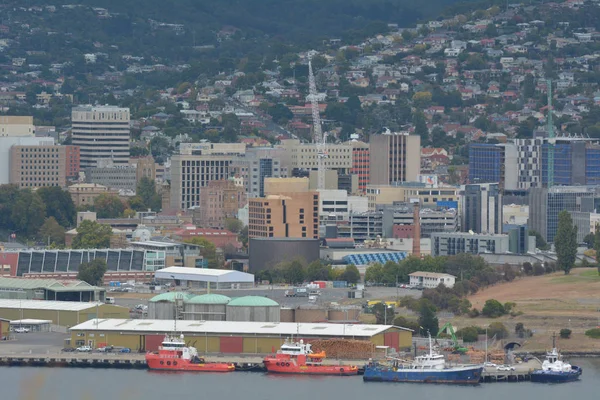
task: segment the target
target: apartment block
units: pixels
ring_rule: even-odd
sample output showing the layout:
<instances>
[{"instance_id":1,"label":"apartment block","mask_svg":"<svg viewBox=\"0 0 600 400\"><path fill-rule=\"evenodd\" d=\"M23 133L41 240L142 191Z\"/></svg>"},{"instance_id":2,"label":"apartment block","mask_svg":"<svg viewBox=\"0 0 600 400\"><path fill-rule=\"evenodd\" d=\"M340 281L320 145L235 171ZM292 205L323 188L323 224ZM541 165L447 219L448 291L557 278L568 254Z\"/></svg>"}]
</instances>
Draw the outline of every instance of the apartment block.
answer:
<instances>
[{"instance_id":1,"label":"apartment block","mask_svg":"<svg viewBox=\"0 0 600 400\"><path fill-rule=\"evenodd\" d=\"M410 181L417 181L420 173L420 161L421 149L420 136L416 135L410 135L406 132L388 132L383 134L371 135L369 140L370 156L370 184L375 185L388 185Z\"/></svg>"},{"instance_id":2,"label":"apartment block","mask_svg":"<svg viewBox=\"0 0 600 400\"><path fill-rule=\"evenodd\" d=\"M111 159L117 164L128 164L130 152L130 110L126 108L121 108L114 106L93 106L89 105L74 107L72 111L72 143L80 147L82 168L92 167L96 166L97 161L103 159Z\"/></svg>"},{"instance_id":3,"label":"apartment block","mask_svg":"<svg viewBox=\"0 0 600 400\"><path fill-rule=\"evenodd\" d=\"M200 193L200 206L194 212L195 217L194 222L201 227L206 228L225 228L225 219L232 218L236 218L238 210L246 205L246 193L243 187L236 185L234 180L229 179L227 180L211 181Z\"/></svg>"},{"instance_id":4,"label":"apartment block","mask_svg":"<svg viewBox=\"0 0 600 400\"><path fill-rule=\"evenodd\" d=\"M502 195L498 183L490 183L486 184L472 184L461 187L461 210L462 216L461 227L464 232L471 231L475 233L496 234L502 233L503 213Z\"/></svg>"},{"instance_id":5,"label":"apartment block","mask_svg":"<svg viewBox=\"0 0 600 400\"><path fill-rule=\"evenodd\" d=\"M66 187L67 179L67 175L71 167L67 157L77 153L75 146L42 145L36 146L25 146L17 145L10 148L10 183L15 184L22 188L37 188L47 186L51 186Z\"/></svg>"}]
</instances>

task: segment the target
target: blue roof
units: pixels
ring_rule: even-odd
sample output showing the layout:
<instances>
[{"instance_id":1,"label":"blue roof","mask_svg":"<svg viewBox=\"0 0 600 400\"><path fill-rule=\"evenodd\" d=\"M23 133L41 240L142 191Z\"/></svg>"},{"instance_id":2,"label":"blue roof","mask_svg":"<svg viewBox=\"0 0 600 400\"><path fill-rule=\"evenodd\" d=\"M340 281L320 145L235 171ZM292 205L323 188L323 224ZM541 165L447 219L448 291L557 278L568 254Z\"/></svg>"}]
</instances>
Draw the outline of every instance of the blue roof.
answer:
<instances>
[{"instance_id":1,"label":"blue roof","mask_svg":"<svg viewBox=\"0 0 600 400\"><path fill-rule=\"evenodd\" d=\"M384 264L388 261L398 262L403 260L409 255L405 252L383 252L381 253L370 253L354 254L345 256L341 259L348 264L361 265L365 265L376 262Z\"/></svg>"}]
</instances>

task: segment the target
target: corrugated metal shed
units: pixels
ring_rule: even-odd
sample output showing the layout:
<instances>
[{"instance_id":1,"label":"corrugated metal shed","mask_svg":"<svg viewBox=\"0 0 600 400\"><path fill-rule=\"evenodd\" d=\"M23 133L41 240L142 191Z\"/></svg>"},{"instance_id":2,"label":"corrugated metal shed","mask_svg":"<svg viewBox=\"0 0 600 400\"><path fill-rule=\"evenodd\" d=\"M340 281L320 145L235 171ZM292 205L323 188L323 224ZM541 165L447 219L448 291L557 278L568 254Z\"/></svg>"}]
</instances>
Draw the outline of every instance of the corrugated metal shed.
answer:
<instances>
[{"instance_id":1,"label":"corrugated metal shed","mask_svg":"<svg viewBox=\"0 0 600 400\"><path fill-rule=\"evenodd\" d=\"M362 337L369 338L385 331L395 326L389 325L343 324L319 323L280 323L225 321L187 321L177 321L177 330L182 333L233 334L281 335L310 337L308 336ZM163 334L173 330L173 321L167 320L136 320L114 319L93 319L72 327L71 331L97 331L142 332ZM401 330L410 331L410 329L399 327L394 327Z\"/></svg>"},{"instance_id":2,"label":"corrugated metal shed","mask_svg":"<svg viewBox=\"0 0 600 400\"><path fill-rule=\"evenodd\" d=\"M223 283L254 283L254 275L234 270L223 270L200 268L176 267L169 267L155 271L155 278L168 280L172 279L190 281L214 282Z\"/></svg>"},{"instance_id":3,"label":"corrugated metal shed","mask_svg":"<svg viewBox=\"0 0 600 400\"><path fill-rule=\"evenodd\" d=\"M0 277L0 288L13 289L21 289L25 290L30 289L49 289L53 291L91 291L104 290L102 288L90 285L86 282L80 281L63 282L52 279L32 279L12 278Z\"/></svg>"},{"instance_id":4,"label":"corrugated metal shed","mask_svg":"<svg viewBox=\"0 0 600 400\"><path fill-rule=\"evenodd\" d=\"M93 302L86 303L82 302L60 301L27 300L18 300L0 299L0 309L14 309L37 310L69 311L80 311L94 308L98 305L103 305L103 303L91 303Z\"/></svg>"}]
</instances>

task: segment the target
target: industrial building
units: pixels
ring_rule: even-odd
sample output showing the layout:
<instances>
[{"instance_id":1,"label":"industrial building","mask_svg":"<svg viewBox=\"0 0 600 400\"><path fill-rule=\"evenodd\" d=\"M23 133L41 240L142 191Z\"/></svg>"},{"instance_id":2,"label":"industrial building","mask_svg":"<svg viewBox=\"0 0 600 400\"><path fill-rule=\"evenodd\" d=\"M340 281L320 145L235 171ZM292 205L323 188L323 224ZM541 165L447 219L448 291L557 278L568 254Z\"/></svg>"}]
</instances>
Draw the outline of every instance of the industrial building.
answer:
<instances>
[{"instance_id":1,"label":"industrial building","mask_svg":"<svg viewBox=\"0 0 600 400\"><path fill-rule=\"evenodd\" d=\"M278 264L283 261L298 259L304 260L307 264L319 259L319 254L320 244L319 239L307 238L249 238L249 264L251 272L269 269L273 269Z\"/></svg>"},{"instance_id":2,"label":"industrial building","mask_svg":"<svg viewBox=\"0 0 600 400\"><path fill-rule=\"evenodd\" d=\"M46 300L69 301L87 302L92 301L98 301L103 302L105 297L105 289L100 287L92 286L85 282L76 280L64 282L51 279L28 279L0 277L0 299Z\"/></svg>"},{"instance_id":3,"label":"industrial building","mask_svg":"<svg viewBox=\"0 0 600 400\"><path fill-rule=\"evenodd\" d=\"M36 319L49 320L56 325L69 327L96 318L97 313L100 318L129 318L129 309L124 307L99 303L68 302L62 301L22 300L10 300L0 299L0 318L11 320Z\"/></svg>"},{"instance_id":4,"label":"industrial building","mask_svg":"<svg viewBox=\"0 0 600 400\"><path fill-rule=\"evenodd\" d=\"M16 327L20 327L25 328L29 330L29 332L47 332L51 331L52 320L27 319L23 319L21 320L14 320L9 322L12 330Z\"/></svg>"},{"instance_id":5,"label":"industrial building","mask_svg":"<svg viewBox=\"0 0 600 400\"><path fill-rule=\"evenodd\" d=\"M0 340L7 340L9 336L10 332L10 320L2 318L0 318Z\"/></svg>"},{"instance_id":6,"label":"industrial building","mask_svg":"<svg viewBox=\"0 0 600 400\"><path fill-rule=\"evenodd\" d=\"M280 304L268 298L259 296L245 296L232 299L226 296L218 294L207 294L194 296L186 293L178 292L161 293L149 300L148 311L148 318L152 319L218 321L227 321L280 322Z\"/></svg>"},{"instance_id":7,"label":"industrial building","mask_svg":"<svg viewBox=\"0 0 600 400\"><path fill-rule=\"evenodd\" d=\"M201 268L173 267L169 267L155 271L155 279L159 280L172 282L175 281L176 285L189 288L207 288L207 286L213 289L235 289L250 288L254 287L254 275L235 270L222 270Z\"/></svg>"},{"instance_id":8,"label":"industrial building","mask_svg":"<svg viewBox=\"0 0 600 400\"><path fill-rule=\"evenodd\" d=\"M232 353L261 354L270 353L280 348L286 339L291 338L306 340L341 338L370 341L379 346L388 346L395 349L409 349L412 345L412 330L389 325L310 323L279 323L220 321L190 321L177 321L176 332L183 334L188 345L196 347L200 353ZM174 330L174 322L169 320L154 320L98 319L84 322L70 329L72 346L89 345L96 348L99 343L127 347L134 351L155 351L166 335Z\"/></svg>"}]
</instances>

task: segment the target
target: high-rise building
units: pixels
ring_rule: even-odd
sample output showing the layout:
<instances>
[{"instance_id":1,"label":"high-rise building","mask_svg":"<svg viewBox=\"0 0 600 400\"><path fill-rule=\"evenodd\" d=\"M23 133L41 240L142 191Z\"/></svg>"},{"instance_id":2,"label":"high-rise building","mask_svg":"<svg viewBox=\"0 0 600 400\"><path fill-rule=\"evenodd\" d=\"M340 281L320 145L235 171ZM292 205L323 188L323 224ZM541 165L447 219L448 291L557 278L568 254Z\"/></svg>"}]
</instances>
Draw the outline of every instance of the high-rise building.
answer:
<instances>
[{"instance_id":1,"label":"high-rise building","mask_svg":"<svg viewBox=\"0 0 600 400\"><path fill-rule=\"evenodd\" d=\"M461 210L462 214L461 223L461 227L464 232L468 232L492 234L501 234L503 221L502 214L502 195L498 183L487 183L485 184L472 184L466 185L461 188Z\"/></svg>"},{"instance_id":2,"label":"high-rise building","mask_svg":"<svg viewBox=\"0 0 600 400\"><path fill-rule=\"evenodd\" d=\"M200 207L193 213L199 217L193 221L202 228L225 228L225 219L232 218L236 218L238 210L246 205L246 193L243 187L236 185L233 179L213 181L208 182L207 186L200 192Z\"/></svg>"},{"instance_id":3,"label":"high-rise building","mask_svg":"<svg viewBox=\"0 0 600 400\"><path fill-rule=\"evenodd\" d=\"M273 177L278 178L287 176L281 165L280 155L283 149L259 148L257 149L248 149L245 154L235 158L231 167L231 174L237 178L241 178L249 198L264 197L264 184L265 178Z\"/></svg>"},{"instance_id":4,"label":"high-rise building","mask_svg":"<svg viewBox=\"0 0 600 400\"><path fill-rule=\"evenodd\" d=\"M130 153L130 112L128 108L121 108L114 106L88 106L75 106L72 111L72 143L80 147L81 167L84 168L96 166L97 161L101 159L112 159L115 164L127 164Z\"/></svg>"},{"instance_id":5,"label":"high-rise building","mask_svg":"<svg viewBox=\"0 0 600 400\"><path fill-rule=\"evenodd\" d=\"M517 146L511 143L505 144L494 144L474 143L469 145L469 182L473 184L482 183L493 183L498 182L501 189L505 189L512 190L517 189Z\"/></svg>"},{"instance_id":6,"label":"high-rise building","mask_svg":"<svg viewBox=\"0 0 600 400\"><path fill-rule=\"evenodd\" d=\"M417 135L410 135L406 132L388 132L381 134L371 135L369 140L370 160L370 185L385 185L403 182L417 181L420 171L421 138Z\"/></svg>"},{"instance_id":7,"label":"high-rise building","mask_svg":"<svg viewBox=\"0 0 600 400\"><path fill-rule=\"evenodd\" d=\"M53 146L55 143L53 138L47 137L40 138L32 136L0 136L0 184L6 184L10 183L11 175L11 148L14 146Z\"/></svg>"},{"instance_id":8,"label":"high-rise building","mask_svg":"<svg viewBox=\"0 0 600 400\"><path fill-rule=\"evenodd\" d=\"M95 167L89 167L85 169L85 177L87 183L96 183L107 187L111 189L131 191L135 193L137 185L136 175L137 171L136 165L128 164L124 165L120 164L116 164L110 159L100 159Z\"/></svg>"},{"instance_id":9,"label":"high-rise building","mask_svg":"<svg viewBox=\"0 0 600 400\"><path fill-rule=\"evenodd\" d=\"M594 187L586 186L554 186L550 188L532 188L529 192L529 214L528 225L529 229L539 232L547 242L553 242L558 226L558 214L564 210L571 212L585 212L590 213L594 211L594 198L598 196Z\"/></svg>"},{"instance_id":10,"label":"high-rise building","mask_svg":"<svg viewBox=\"0 0 600 400\"><path fill-rule=\"evenodd\" d=\"M33 124L33 116L0 116L0 137L31 137L35 135L35 127Z\"/></svg>"},{"instance_id":11,"label":"high-rise building","mask_svg":"<svg viewBox=\"0 0 600 400\"><path fill-rule=\"evenodd\" d=\"M265 184L265 197L252 199L249 202L249 222L248 237L303 238L310 238L319 239L319 192L309 190L309 180L305 178L267 178Z\"/></svg>"},{"instance_id":12,"label":"high-rise building","mask_svg":"<svg viewBox=\"0 0 600 400\"><path fill-rule=\"evenodd\" d=\"M364 193L369 182L370 176L370 155L369 144L357 140L353 140L347 143L352 146L352 166L350 173L358 176L358 188L361 193Z\"/></svg>"},{"instance_id":13,"label":"high-rise building","mask_svg":"<svg viewBox=\"0 0 600 400\"><path fill-rule=\"evenodd\" d=\"M10 183L15 184L22 188L36 188L48 186L66 187L67 174L70 168L67 157L72 154L76 153L76 146L40 145L27 146L17 145L10 148Z\"/></svg>"}]
</instances>

